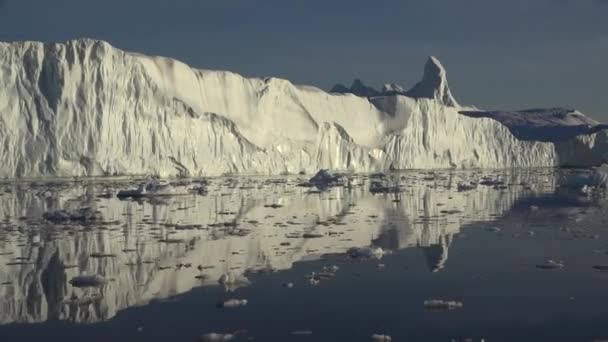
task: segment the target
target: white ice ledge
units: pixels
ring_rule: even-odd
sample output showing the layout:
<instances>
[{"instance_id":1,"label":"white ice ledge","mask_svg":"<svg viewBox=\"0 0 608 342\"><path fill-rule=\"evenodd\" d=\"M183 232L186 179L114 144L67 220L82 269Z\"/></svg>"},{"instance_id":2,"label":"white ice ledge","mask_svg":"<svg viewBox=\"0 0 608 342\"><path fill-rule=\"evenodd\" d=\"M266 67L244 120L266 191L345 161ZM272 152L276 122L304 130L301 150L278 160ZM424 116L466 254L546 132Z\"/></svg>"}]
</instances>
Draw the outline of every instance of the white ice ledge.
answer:
<instances>
[{"instance_id":1,"label":"white ice ledge","mask_svg":"<svg viewBox=\"0 0 608 342\"><path fill-rule=\"evenodd\" d=\"M430 58L425 68L423 80L407 92L394 85L369 97L325 92L314 87L296 86L286 80L274 78L246 78L230 72L194 69L176 60L124 52L102 41L83 39L58 44L33 42L0 43L0 178L137 174L209 176L231 173L250 174L311 173L319 169L361 172L371 172L391 169L548 167L566 165L595 165L607 160L607 135L603 130L577 131L558 141L548 141L543 133L539 139L519 137L497 119L488 115L473 117L458 113L476 111L457 104L448 86L446 71L436 58Z\"/></svg>"}]
</instances>

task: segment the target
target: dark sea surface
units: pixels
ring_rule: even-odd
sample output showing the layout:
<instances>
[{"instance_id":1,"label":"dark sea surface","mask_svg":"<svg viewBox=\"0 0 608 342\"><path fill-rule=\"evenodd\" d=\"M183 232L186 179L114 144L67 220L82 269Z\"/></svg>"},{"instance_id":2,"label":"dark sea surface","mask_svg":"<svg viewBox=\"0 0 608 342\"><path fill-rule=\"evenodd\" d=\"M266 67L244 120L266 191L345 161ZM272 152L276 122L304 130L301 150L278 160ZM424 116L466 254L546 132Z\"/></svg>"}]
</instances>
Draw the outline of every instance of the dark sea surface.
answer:
<instances>
[{"instance_id":1,"label":"dark sea surface","mask_svg":"<svg viewBox=\"0 0 608 342\"><path fill-rule=\"evenodd\" d=\"M0 185L0 341L198 341L205 333L232 334L232 341L371 341L374 334L391 336L392 341L608 341L608 272L593 267L608 265L608 200L603 190L587 194L559 185L562 178L574 170L543 169L522 171L412 172L389 174L382 178L365 175L352 176L346 185L325 189L297 186L308 179L304 176L211 178L206 186L195 187L184 180L175 181L176 195L118 199L116 193L141 182L135 179L99 179L5 182ZM433 299L456 302L463 305L452 309L429 309L424 302ZM98 277L95 286L75 287L70 280L82 275ZM372 182L389 185L389 193L371 193ZM482 183L467 191L457 191L459 181ZM240 307L220 307L228 299L248 300ZM58 219L56 210L64 210L73 217ZM83 218L73 215L81 208L91 208Z\"/></svg>"}]
</instances>

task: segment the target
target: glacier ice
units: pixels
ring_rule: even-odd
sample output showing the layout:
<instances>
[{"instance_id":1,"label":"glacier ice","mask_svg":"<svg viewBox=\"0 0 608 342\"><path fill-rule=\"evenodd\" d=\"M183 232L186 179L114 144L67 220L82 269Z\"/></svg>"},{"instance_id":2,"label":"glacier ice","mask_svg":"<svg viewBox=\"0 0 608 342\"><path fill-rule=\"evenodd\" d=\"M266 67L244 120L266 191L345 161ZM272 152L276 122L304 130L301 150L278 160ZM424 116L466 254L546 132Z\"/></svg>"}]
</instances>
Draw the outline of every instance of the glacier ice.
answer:
<instances>
[{"instance_id":1,"label":"glacier ice","mask_svg":"<svg viewBox=\"0 0 608 342\"><path fill-rule=\"evenodd\" d=\"M507 126L513 135L520 139L525 140L552 142L557 142L571 139L579 135L589 135L607 129L608 125L601 124L577 111L563 108L551 108L547 109L535 109L519 111L462 111L459 113L472 117L485 117L494 119Z\"/></svg>"},{"instance_id":2,"label":"glacier ice","mask_svg":"<svg viewBox=\"0 0 608 342\"><path fill-rule=\"evenodd\" d=\"M490 117L470 117L459 112L475 112L476 108L460 106L453 96L447 82L446 71L437 59L429 58L421 81L408 92L397 86L384 87L387 92L370 93L371 97L331 93L309 86L298 86L279 78L246 78L231 72L194 69L174 59L146 56L120 50L103 41L82 39L59 43L21 42L0 43L0 134L3 148L0 152L0 177L100 176L107 175L208 176L227 174L254 174L313 173L320 169L336 171L371 172L400 169L548 167L567 165L597 165L606 159L608 139L605 132L569 127L567 139L554 142L543 138L522 139L507 125ZM355 82L356 89L369 90L361 82Z\"/></svg>"},{"instance_id":3,"label":"glacier ice","mask_svg":"<svg viewBox=\"0 0 608 342\"><path fill-rule=\"evenodd\" d=\"M331 93L352 94L357 96L366 97L372 97L381 95L382 93L372 87L366 85L359 79L355 79L349 88L341 84L337 84L330 90L330 94Z\"/></svg>"}]
</instances>

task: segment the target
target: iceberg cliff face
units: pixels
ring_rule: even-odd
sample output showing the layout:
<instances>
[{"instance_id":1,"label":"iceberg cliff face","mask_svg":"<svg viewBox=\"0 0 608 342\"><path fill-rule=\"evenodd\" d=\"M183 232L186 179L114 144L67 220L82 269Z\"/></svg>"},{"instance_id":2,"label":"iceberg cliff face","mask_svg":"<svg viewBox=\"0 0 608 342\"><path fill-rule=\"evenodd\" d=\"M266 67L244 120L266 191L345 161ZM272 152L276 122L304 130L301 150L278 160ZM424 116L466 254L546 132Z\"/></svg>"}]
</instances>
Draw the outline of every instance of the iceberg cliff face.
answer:
<instances>
[{"instance_id":1,"label":"iceberg cliff face","mask_svg":"<svg viewBox=\"0 0 608 342\"><path fill-rule=\"evenodd\" d=\"M209 176L230 173L257 173L268 174L312 172L322 168L361 172L408 168L539 167L579 164L600 164L605 158L606 134L592 132L557 143L518 139L506 126L490 118L474 118L458 113L476 109L459 106L450 93L444 68L432 57L427 64L422 81L406 93L393 92L370 98L346 94L331 94L312 87L296 86L285 80L273 78L249 79L230 72L198 70L172 59L146 56L121 51L104 42L84 39L58 44L46 44L34 42L0 43L0 137L3 147L0 151L0 177L78 176L136 174Z\"/></svg>"}]
</instances>

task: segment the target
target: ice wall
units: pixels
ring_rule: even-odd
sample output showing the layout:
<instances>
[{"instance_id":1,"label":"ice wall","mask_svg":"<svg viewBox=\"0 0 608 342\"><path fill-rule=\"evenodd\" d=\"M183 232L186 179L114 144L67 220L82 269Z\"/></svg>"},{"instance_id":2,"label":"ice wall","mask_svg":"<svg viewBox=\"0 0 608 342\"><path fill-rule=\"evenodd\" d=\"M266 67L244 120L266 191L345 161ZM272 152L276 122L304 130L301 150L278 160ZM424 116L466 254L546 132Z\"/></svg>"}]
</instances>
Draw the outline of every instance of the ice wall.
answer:
<instances>
[{"instance_id":1,"label":"ice wall","mask_svg":"<svg viewBox=\"0 0 608 342\"><path fill-rule=\"evenodd\" d=\"M232 173L250 174L311 173L321 168L359 172L412 168L478 168L541 167L578 164L598 164L605 160L606 133L602 132L584 135L556 143L517 139L502 123L488 118L474 118L459 114L459 111L475 109L459 106L449 89L445 70L434 57L428 60L422 80L411 91L369 98L346 94L332 94L313 87L297 86L278 78L251 79L229 72L194 69L176 60L124 52L102 41L83 39L57 44L32 42L0 43L0 177L78 176L136 174L211 176Z\"/></svg>"}]
</instances>

